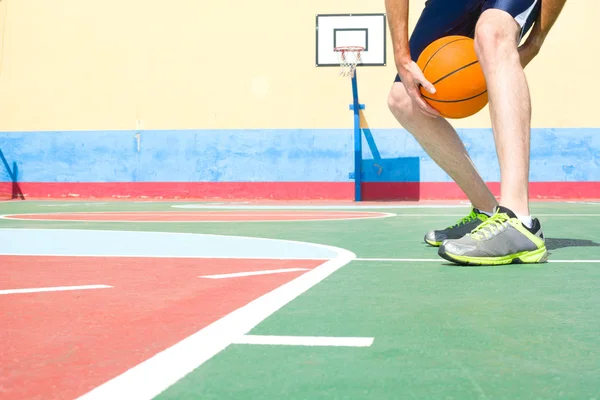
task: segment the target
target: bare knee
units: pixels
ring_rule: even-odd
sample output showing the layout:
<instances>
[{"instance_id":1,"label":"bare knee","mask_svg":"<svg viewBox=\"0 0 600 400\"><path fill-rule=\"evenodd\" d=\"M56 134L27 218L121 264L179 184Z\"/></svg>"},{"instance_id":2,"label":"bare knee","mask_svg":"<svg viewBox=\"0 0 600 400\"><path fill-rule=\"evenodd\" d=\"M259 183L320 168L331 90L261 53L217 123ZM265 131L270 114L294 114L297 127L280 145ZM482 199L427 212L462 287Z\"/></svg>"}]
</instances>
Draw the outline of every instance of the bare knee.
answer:
<instances>
[{"instance_id":1,"label":"bare knee","mask_svg":"<svg viewBox=\"0 0 600 400\"><path fill-rule=\"evenodd\" d=\"M519 32L519 27L515 20L507 13L500 10L492 9L483 13L477 24L475 32L475 49L480 62L485 67L486 64L493 63L499 60L508 60L516 56L518 60L517 43Z\"/></svg>"},{"instance_id":2,"label":"bare knee","mask_svg":"<svg viewBox=\"0 0 600 400\"><path fill-rule=\"evenodd\" d=\"M401 83L394 83L389 93L388 98L388 107L397 120L402 124L404 124L410 116L413 111L413 106L412 101L404 88L404 85Z\"/></svg>"}]
</instances>

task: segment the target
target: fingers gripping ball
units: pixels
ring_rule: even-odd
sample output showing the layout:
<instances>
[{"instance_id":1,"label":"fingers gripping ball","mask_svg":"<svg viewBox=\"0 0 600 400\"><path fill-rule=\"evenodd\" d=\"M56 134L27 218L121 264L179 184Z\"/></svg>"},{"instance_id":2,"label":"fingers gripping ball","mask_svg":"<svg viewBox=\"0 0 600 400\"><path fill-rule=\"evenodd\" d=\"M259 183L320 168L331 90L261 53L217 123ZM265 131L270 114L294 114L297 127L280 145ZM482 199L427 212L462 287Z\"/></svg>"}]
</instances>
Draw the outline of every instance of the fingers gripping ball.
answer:
<instances>
[{"instance_id":1,"label":"fingers gripping ball","mask_svg":"<svg viewBox=\"0 0 600 400\"><path fill-rule=\"evenodd\" d=\"M428 45L418 58L417 64L423 72L426 79L434 85L437 93L431 94L422 87L420 89L424 99L444 116L450 118L464 118L475 114L485 107L488 101L486 82L474 48L474 40L464 36L448 36L437 40Z\"/></svg>"}]
</instances>

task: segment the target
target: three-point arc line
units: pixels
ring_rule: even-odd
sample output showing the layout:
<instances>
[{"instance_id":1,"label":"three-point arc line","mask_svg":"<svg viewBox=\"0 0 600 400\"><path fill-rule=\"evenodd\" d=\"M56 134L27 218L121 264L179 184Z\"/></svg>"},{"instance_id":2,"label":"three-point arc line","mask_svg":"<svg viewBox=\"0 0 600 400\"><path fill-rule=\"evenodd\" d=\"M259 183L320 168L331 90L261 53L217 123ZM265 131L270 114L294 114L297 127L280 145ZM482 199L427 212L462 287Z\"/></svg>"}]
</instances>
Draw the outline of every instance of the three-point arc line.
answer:
<instances>
[{"instance_id":1,"label":"three-point arc line","mask_svg":"<svg viewBox=\"0 0 600 400\"><path fill-rule=\"evenodd\" d=\"M82 400L113 398L127 398L131 400L153 398L232 344L250 344L271 345L367 347L371 345L373 338L342 338L311 336L260 336L248 335L251 330L265 319L357 257L348 250L326 245L286 240L203 234L102 230L42 229L0 229L0 234L8 240L0 240L0 254L13 253L24 255L72 255L83 248L87 254L106 255L119 251L124 256L143 253L147 256L168 256L160 248L168 249L170 253L181 252L180 256L204 258L208 257L225 257L224 251L231 257L294 259L320 259L322 263L269 292L255 299L195 332L176 343L78 397ZM210 254L202 253L197 249L210 249ZM149 246L149 243L161 243L163 247ZM123 243L133 243L133 247L124 247ZM132 241L133 235L144 240ZM32 242L36 244L34 254L31 247ZM62 247L57 247L53 243L60 243ZM27 252L24 243L28 243Z\"/></svg>"}]
</instances>

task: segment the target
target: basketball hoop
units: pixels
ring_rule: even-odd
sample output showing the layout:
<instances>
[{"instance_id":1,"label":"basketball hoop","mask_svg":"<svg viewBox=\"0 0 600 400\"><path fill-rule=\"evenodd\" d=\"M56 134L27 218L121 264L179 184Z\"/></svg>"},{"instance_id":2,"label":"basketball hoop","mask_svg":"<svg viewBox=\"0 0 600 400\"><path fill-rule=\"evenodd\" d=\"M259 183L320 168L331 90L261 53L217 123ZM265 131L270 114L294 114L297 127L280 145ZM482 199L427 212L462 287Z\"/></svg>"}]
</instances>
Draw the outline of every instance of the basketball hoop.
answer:
<instances>
[{"instance_id":1,"label":"basketball hoop","mask_svg":"<svg viewBox=\"0 0 600 400\"><path fill-rule=\"evenodd\" d=\"M361 60L361 53L365 48L358 46L343 46L334 48L334 50L338 56L340 64L340 75L346 77L354 77L354 72L357 65Z\"/></svg>"}]
</instances>

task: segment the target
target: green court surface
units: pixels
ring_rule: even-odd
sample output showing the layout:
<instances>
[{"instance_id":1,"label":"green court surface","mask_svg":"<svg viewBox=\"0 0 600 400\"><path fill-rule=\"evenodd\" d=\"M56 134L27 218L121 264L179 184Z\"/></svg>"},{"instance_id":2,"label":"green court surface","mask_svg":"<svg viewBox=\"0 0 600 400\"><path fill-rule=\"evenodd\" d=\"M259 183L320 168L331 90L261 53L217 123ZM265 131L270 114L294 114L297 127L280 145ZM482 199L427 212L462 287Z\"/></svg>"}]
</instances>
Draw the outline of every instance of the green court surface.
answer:
<instances>
[{"instance_id":1,"label":"green court surface","mask_svg":"<svg viewBox=\"0 0 600 400\"><path fill-rule=\"evenodd\" d=\"M453 204L445 208L360 208L364 211L393 213L397 215L380 219L328 221L193 223L80 222L30 221L0 219L0 228L49 228L131 230L217 234L282 239L330 245L349 250L358 257L255 326L250 335L354 337L375 338L371 346L363 347L296 346L232 344L162 393L157 399L544 399L600 399L600 203L533 202L531 212L541 220L550 254L548 264L489 267L457 267L438 257L437 250L424 244L423 237L427 230L449 226L469 212L468 206ZM146 202L91 202L26 201L0 203L0 214L124 211L214 212L218 209L180 209L172 205L204 203Z\"/></svg>"}]
</instances>

